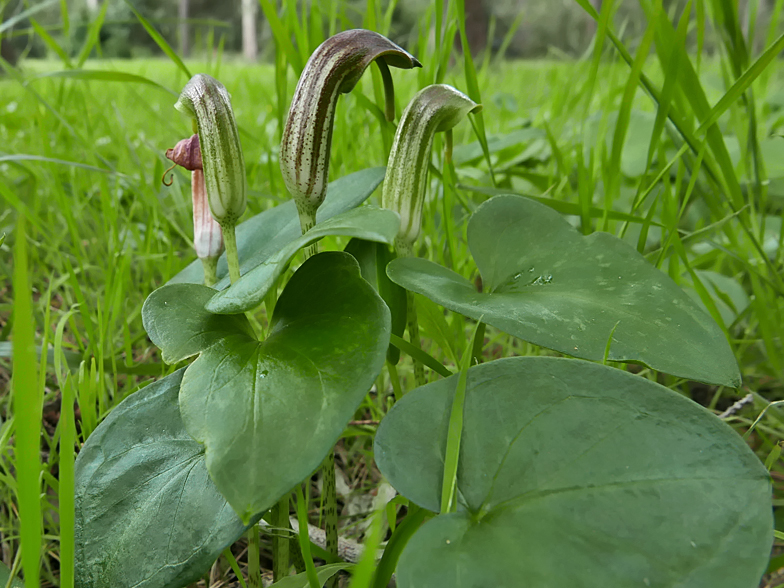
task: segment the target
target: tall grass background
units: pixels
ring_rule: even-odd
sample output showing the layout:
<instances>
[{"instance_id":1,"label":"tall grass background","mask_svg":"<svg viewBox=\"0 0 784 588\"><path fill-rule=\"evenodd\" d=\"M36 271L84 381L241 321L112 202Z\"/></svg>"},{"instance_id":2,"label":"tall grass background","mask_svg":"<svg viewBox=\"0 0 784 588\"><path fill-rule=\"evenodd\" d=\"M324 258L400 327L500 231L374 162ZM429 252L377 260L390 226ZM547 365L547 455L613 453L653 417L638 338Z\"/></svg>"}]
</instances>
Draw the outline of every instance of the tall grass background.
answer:
<instances>
[{"instance_id":1,"label":"tall grass background","mask_svg":"<svg viewBox=\"0 0 784 588\"><path fill-rule=\"evenodd\" d=\"M276 150L297 77L311 52L330 34L357 25L388 33L396 3L368 0L359 23L337 2L259 1L275 41L274 62L249 64L223 52L220 34L204 37L201 58L182 61L143 14L137 16L162 50L161 58L127 61L101 59L100 33L107 7L93 17L82 45L68 51L29 9L30 27L13 33L36 36L49 48L49 60L23 60L18 68L0 60L0 235L6 238L0 249L0 561L23 575L27 587L73 586L73 461L76 450L113 406L153 378L170 372L146 337L139 314L145 297L192 260L188 176L175 172L172 187L163 186L164 151L192 131L172 105L191 73L208 72L231 91L247 165L249 192L247 217L288 199L279 175ZM774 1L768 23L758 18L758 2L749 0L742 15L733 0L692 0L668 12L659 1L639 0L647 20L642 36L628 38L614 16L620 2L605 0L598 14L586 0L576 0L596 23L595 41L578 60L505 61L503 51L525 15L522 11L496 53L471 54L467 49L463 1L434 0L425 12L407 47L425 66L415 72L393 71L399 113L415 92L430 83L450 83L484 105L483 115L456 129L454 167L446 165L438 142L419 253L474 279L477 274L465 241L465 222L474 208L492 193L515 192L533 196L564 213L583 232L608 231L625 239L698 299L726 332L744 374L743 391L708 388L645 370L641 372L716 410L751 392L754 405L731 420L741 430L782 393L784 284L781 211L784 200L784 81L780 69L782 0ZM352 93L341 98L336 114L330 173L332 180L363 168L385 164L395 127L384 120L381 77L372 69ZM420 298L426 350L439 361L455 364L462 357L471 326ZM763 459L784 440L784 416L773 406L756 427L752 445ZM538 348L488 329L487 356L542 353ZM345 435L356 455L369 455L369 435L356 431ZM364 408L380 419L386 406L370 396ZM771 463L779 504L783 465ZM60 31L74 21L63 1ZM403 369L404 386L413 387L411 372ZM707 54L706 38L718 49ZM760 48L748 41L763 36Z\"/></svg>"}]
</instances>

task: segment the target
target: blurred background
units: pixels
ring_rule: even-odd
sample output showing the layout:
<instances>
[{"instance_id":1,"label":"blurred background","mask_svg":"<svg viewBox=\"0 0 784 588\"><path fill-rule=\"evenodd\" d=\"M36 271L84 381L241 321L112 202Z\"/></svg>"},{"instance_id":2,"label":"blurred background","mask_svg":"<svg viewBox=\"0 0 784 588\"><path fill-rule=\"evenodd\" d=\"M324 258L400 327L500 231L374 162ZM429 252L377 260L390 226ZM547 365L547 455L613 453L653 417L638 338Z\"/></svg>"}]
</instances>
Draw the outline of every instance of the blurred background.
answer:
<instances>
[{"instance_id":1,"label":"blurred background","mask_svg":"<svg viewBox=\"0 0 784 588\"><path fill-rule=\"evenodd\" d=\"M577 58L588 49L597 25L574 0L465 0L467 34L474 53L504 49L505 56L514 59L548 57ZM202 57L207 47L222 46L225 51L253 60L272 61L274 46L271 29L255 0L137 0L132 4L157 28L181 56ZM76 51L81 47L91 23L102 7L101 0L69 0L55 1L1 0L0 19L7 24L12 19L18 19L5 32L2 49L3 58L12 63L24 57L46 58L47 46L31 29L26 13L34 9L34 18L62 47ZM135 18L129 4L120 0L106 0L108 4L96 54L108 58L145 58L161 53L157 45ZM429 3L418 0L400 0L394 8L390 37L404 47L416 36L420 19L429 7ZM636 0L619 2L614 17L616 27L633 48L635 39L639 39L645 25L644 12ZM762 46L767 25L775 11L775 0L739 0L738 13L747 21L752 17L756 19L755 50ZM322 2L318 5L323 12L335 10L344 29L361 26L366 0L348 0L341 2ZM683 9L687 0L664 0L663 5L674 20ZM64 2L73 21L64 26L61 16ZM707 52L715 51L715 40L708 38L702 49ZM318 0L301 0L297 2L298 10ZM603 0L589 0L598 11ZM512 31L507 45L502 41ZM696 38L691 38L691 46L696 48ZM743 30L749 30L748 22L743 22Z\"/></svg>"}]
</instances>

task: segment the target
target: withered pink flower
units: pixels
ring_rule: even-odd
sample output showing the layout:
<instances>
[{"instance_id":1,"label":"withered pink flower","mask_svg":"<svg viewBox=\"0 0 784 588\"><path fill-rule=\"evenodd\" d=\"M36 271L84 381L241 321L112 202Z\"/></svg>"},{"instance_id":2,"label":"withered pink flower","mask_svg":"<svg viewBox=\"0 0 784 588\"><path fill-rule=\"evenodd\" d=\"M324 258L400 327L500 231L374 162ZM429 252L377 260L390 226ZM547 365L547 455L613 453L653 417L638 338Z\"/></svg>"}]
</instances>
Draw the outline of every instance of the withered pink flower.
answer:
<instances>
[{"instance_id":1,"label":"withered pink flower","mask_svg":"<svg viewBox=\"0 0 784 588\"><path fill-rule=\"evenodd\" d=\"M187 170L191 171L194 237L194 246L197 256L203 261L205 274L205 283L210 286L217 281L215 273L218 259L224 250L223 232L220 225L214 218L211 212L203 169L199 137L196 133L192 137L179 141L174 148L166 150L166 157Z\"/></svg>"},{"instance_id":2,"label":"withered pink flower","mask_svg":"<svg viewBox=\"0 0 784 588\"><path fill-rule=\"evenodd\" d=\"M197 256L201 259L218 257L224 252L223 234L220 226L211 214L206 189L204 174L201 169L194 169L192 173L192 193L194 237L194 246Z\"/></svg>"}]
</instances>

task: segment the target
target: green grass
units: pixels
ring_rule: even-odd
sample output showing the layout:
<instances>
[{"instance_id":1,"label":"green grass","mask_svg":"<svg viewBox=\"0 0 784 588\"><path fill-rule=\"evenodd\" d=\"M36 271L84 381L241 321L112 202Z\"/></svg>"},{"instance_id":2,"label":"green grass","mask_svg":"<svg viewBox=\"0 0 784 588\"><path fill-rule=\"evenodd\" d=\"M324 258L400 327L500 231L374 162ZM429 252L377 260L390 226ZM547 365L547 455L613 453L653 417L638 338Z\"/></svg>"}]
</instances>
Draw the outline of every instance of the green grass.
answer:
<instances>
[{"instance_id":1,"label":"green grass","mask_svg":"<svg viewBox=\"0 0 784 588\"><path fill-rule=\"evenodd\" d=\"M437 80L452 84L484 103L483 119L475 123L481 142L468 122L455 128L455 174L447 174L445 201L435 172L418 252L474 280L478 275L465 242L465 222L471 210L488 196L469 187L492 188L532 195L572 213L568 218L585 233L601 229L622 236L703 303L728 334L749 390L714 389L644 370L640 373L681 391L711 408L724 408L751 390L756 402L730 421L743 430L769 402L784 398L782 333L784 329L783 231L784 163L784 81L777 58L736 45L714 56L689 55L681 46L688 33L712 34L695 24L674 27L662 12L649 7L647 41L657 48L652 54L623 49L611 25L593 53L578 61L505 62L474 56L449 67L451 43L433 45L423 30L413 51L427 67L417 72L393 70L399 113L418 89ZM43 398L25 407L44 406L41 439L42 585L60 585L59 556L73 553L73 542L59 533L73 523L68 488L72 482L71 426L67 408L59 419L61 396L74 397L78 406L76 444L80 444L112 407L153 376L170 372L146 337L139 312L147 295L192 260L189 177L177 171L173 186L163 186L164 151L191 133L189 122L172 107L187 78L179 64L163 58L131 61L87 60L87 73L64 72L61 61L26 61L0 78L0 235L7 234L0 253L0 366L0 555L11 568L21 541L35 546L35 525L20 529L16 505L24 512L33 473L14 466L13 450L34 452L38 414L15 411L8 383L11 366L6 341L24 341L26 323L34 325L35 344L55 354L42 353L37 363L16 351L15 394ZM186 61L187 70L215 75L231 92L248 170L248 217L287 199L276 156L281 122L297 81L290 67L285 75L273 65L250 65L220 54L208 61ZM331 179L386 162L392 130L378 121L379 80L367 74L354 92L338 101L330 170ZM427 352L454 371L474 324L420 303L420 324ZM750 441L763 460L784 438L784 418L774 406L758 424ZM549 353L488 328L484 358ZM345 435L343 465L370 463L370 435L361 425ZM453 2L444 21L437 1L426 17L441 38L460 33ZM301 43L283 49L300 68L319 35L303 28L294 35ZM381 419L388 406L382 394L368 397L362 411L369 419ZM412 365L405 354L399 372L403 389L413 388ZM25 267L32 284L32 308L26 308ZM290 14L277 24L283 34L296 25ZM380 29L387 15L371 2ZM436 149L435 170L443 170L443 155ZM346 243L332 238L321 249L340 247ZM779 481L784 468L778 460L771 466ZM707 272L715 272L732 281L718 283ZM382 391L390 387L387 374L379 378ZM61 365L61 350L70 354L69 364ZM768 47L777 42L776 34L768 34ZM379 483L371 472L365 485Z\"/></svg>"}]
</instances>

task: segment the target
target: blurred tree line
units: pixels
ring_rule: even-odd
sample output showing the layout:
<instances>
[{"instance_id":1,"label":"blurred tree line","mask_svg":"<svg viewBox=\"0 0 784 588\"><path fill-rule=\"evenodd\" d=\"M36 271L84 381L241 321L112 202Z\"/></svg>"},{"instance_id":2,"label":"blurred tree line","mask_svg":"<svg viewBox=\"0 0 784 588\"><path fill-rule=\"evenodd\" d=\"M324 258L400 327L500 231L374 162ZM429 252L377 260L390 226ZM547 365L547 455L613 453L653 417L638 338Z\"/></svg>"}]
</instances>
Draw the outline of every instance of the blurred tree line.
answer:
<instances>
[{"instance_id":1,"label":"blurred tree line","mask_svg":"<svg viewBox=\"0 0 784 588\"><path fill-rule=\"evenodd\" d=\"M520 18L506 53L510 58L526 58L550 55L575 57L589 48L596 24L574 0L464 0L467 17L468 38L474 52L497 50L512 25ZM201 55L220 46L227 52L242 53L249 59L271 59L274 51L272 36L256 0L133 0L134 5L182 55ZM7 22L31 9L39 8L31 17L49 32L67 52L77 53L85 38L89 25L101 9L103 2L108 2L98 50L99 56L117 58L144 57L159 54L159 48L136 19L129 5L122 0L65 0L68 12L67 27L62 14L62 3L57 0L0 0L0 20ZM46 47L32 29L29 18L21 18L1 34L3 57L11 62L20 56L41 57L46 56ZM431 4L420 0L397 0L390 36L403 46L409 45L408 39L417 36L421 17ZM616 0L614 4L614 23L628 41L639 38L645 26L644 15L638 0ZM340 0L339 17L343 29L361 25L366 0ZM766 23L776 0L738 0L741 19L754 6L757 19ZM682 10L687 0L662 0L664 8L675 18ZM307 9L307 3L320 0L299 0L300 9ZM602 0L590 0L596 9L600 9Z\"/></svg>"}]
</instances>

